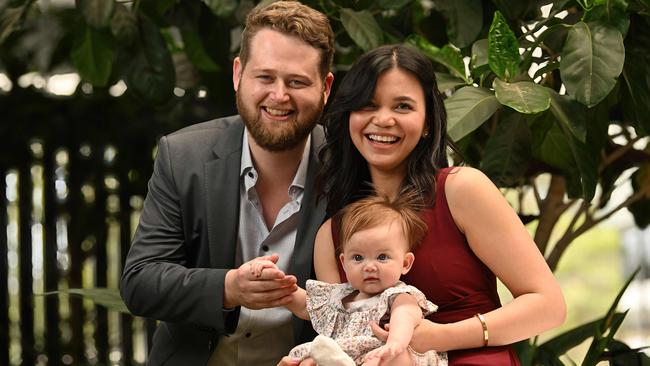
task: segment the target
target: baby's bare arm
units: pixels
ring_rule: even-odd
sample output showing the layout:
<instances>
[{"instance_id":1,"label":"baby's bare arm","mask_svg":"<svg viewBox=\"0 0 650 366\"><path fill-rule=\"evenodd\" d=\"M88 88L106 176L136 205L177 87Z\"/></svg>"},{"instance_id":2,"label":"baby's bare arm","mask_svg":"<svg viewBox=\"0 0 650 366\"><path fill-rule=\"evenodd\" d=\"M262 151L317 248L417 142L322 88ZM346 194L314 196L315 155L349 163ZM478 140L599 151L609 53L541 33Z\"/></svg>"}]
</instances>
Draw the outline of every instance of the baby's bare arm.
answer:
<instances>
[{"instance_id":1,"label":"baby's bare arm","mask_svg":"<svg viewBox=\"0 0 650 366\"><path fill-rule=\"evenodd\" d=\"M388 338L385 345L368 353L365 358L367 360L378 358L384 361L389 361L406 350L411 340L415 327L420 323L423 315L415 297L409 294L399 294L395 299L391 308L390 324Z\"/></svg>"}]
</instances>

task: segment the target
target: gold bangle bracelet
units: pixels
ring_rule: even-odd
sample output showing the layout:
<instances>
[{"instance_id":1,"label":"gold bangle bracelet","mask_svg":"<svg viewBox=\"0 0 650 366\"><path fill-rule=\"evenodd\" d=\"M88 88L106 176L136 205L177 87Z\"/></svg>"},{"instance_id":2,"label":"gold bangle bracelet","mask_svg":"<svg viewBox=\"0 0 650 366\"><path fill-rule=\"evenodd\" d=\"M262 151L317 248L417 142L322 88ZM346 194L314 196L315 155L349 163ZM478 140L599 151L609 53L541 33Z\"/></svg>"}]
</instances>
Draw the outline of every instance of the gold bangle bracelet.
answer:
<instances>
[{"instance_id":1,"label":"gold bangle bracelet","mask_svg":"<svg viewBox=\"0 0 650 366\"><path fill-rule=\"evenodd\" d=\"M483 332L483 347L484 347L488 346L489 336L488 331L487 324L483 315L483 314L478 313L474 316L477 317L480 322L482 326Z\"/></svg>"}]
</instances>

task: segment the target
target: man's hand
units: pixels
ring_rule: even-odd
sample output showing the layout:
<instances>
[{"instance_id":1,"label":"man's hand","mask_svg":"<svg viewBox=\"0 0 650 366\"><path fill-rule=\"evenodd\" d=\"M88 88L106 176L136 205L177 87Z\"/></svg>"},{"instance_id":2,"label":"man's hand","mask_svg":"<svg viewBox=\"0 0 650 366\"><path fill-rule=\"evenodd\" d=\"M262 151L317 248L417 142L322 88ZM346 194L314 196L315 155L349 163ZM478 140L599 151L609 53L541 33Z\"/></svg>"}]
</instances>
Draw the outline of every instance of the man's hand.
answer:
<instances>
[{"instance_id":1,"label":"man's hand","mask_svg":"<svg viewBox=\"0 0 650 366\"><path fill-rule=\"evenodd\" d=\"M270 308L284 305L291 301L291 294L298 289L296 276L287 275L275 266L279 258L278 253L273 255L260 257L252 260L241 265L238 269L234 269L227 272L225 277L224 294L224 307L229 308L240 306L244 306L250 309L257 309Z\"/></svg>"}]
</instances>

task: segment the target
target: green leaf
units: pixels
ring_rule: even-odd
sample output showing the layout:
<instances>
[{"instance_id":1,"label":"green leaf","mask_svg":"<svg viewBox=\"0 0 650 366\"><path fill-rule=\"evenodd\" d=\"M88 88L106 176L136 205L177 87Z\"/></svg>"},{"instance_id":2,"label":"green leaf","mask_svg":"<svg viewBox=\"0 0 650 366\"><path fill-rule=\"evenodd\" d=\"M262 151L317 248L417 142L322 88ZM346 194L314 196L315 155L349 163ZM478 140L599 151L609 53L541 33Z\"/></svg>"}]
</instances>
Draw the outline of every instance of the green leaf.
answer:
<instances>
[{"instance_id":1,"label":"green leaf","mask_svg":"<svg viewBox=\"0 0 650 366\"><path fill-rule=\"evenodd\" d=\"M496 78L493 83L497 100L502 104L510 107L521 113L528 114L535 114L547 110L550 106L551 98L549 94L550 89L531 82L525 82L508 83Z\"/></svg>"},{"instance_id":2,"label":"green leaf","mask_svg":"<svg viewBox=\"0 0 650 366\"><path fill-rule=\"evenodd\" d=\"M20 21L22 17L24 9L24 5L19 7L10 7L2 10L0 17L0 44L15 30L19 27Z\"/></svg>"},{"instance_id":3,"label":"green leaf","mask_svg":"<svg viewBox=\"0 0 650 366\"><path fill-rule=\"evenodd\" d=\"M469 46L476 38L480 33L483 26L483 8L481 0L439 0L434 2L434 7L442 13L446 21L447 34L450 42L457 47L462 48Z\"/></svg>"},{"instance_id":4,"label":"green leaf","mask_svg":"<svg viewBox=\"0 0 650 366\"><path fill-rule=\"evenodd\" d=\"M436 71L435 75L438 89L440 92L444 92L449 89L455 88L458 86L465 85L464 80L460 79L449 74L443 73L437 73Z\"/></svg>"},{"instance_id":5,"label":"green leaf","mask_svg":"<svg viewBox=\"0 0 650 366\"><path fill-rule=\"evenodd\" d=\"M100 288L85 288L83 289L73 289L54 291L35 295L42 295L46 296L53 295L60 295L64 294L81 296L109 309L123 313L130 314L128 309L122 300L118 289Z\"/></svg>"},{"instance_id":6,"label":"green leaf","mask_svg":"<svg viewBox=\"0 0 650 366\"><path fill-rule=\"evenodd\" d=\"M616 28L624 35L626 34L630 24L629 14L628 14L627 9L628 5L626 0L606 0L601 4L597 5L585 14L583 21L588 23L593 22L597 22L604 25Z\"/></svg>"},{"instance_id":7,"label":"green leaf","mask_svg":"<svg viewBox=\"0 0 650 366\"><path fill-rule=\"evenodd\" d=\"M355 43L364 50L368 50L373 49L379 46L383 43L383 33L377 22L371 13L367 10L357 11L347 8L343 8L341 11L341 21L346 31Z\"/></svg>"},{"instance_id":8,"label":"green leaf","mask_svg":"<svg viewBox=\"0 0 650 366\"><path fill-rule=\"evenodd\" d=\"M87 24L95 28L103 28L109 25L115 6L115 2L112 0L75 0L76 6L78 8Z\"/></svg>"},{"instance_id":9,"label":"green leaf","mask_svg":"<svg viewBox=\"0 0 650 366\"><path fill-rule=\"evenodd\" d=\"M185 52L194 65L200 70L210 72L218 71L220 68L207 53L200 36L198 29L181 29L181 34L183 39Z\"/></svg>"},{"instance_id":10,"label":"green leaf","mask_svg":"<svg viewBox=\"0 0 650 366\"><path fill-rule=\"evenodd\" d=\"M625 53L622 36L618 29L596 25L588 25L583 22L577 22L569 31L561 56L560 68L562 80L569 94L573 96L576 100L589 107L593 107L605 98L615 86L617 79L623 68Z\"/></svg>"},{"instance_id":11,"label":"green leaf","mask_svg":"<svg viewBox=\"0 0 650 366\"><path fill-rule=\"evenodd\" d=\"M238 4L237 0L200 0L207 5L216 16L224 18L229 16L233 14L233 13L237 8Z\"/></svg>"},{"instance_id":12,"label":"green leaf","mask_svg":"<svg viewBox=\"0 0 650 366\"><path fill-rule=\"evenodd\" d=\"M402 8L413 1L414 0L379 0L378 3L380 8L389 10L390 9L400 9Z\"/></svg>"},{"instance_id":13,"label":"green leaf","mask_svg":"<svg viewBox=\"0 0 650 366\"><path fill-rule=\"evenodd\" d=\"M563 170L567 183L567 187L568 193L571 198L580 197L590 200L594 197L597 180L597 170L598 166L597 161L598 157L593 154L589 146L574 137L567 127L560 122L555 122L551 127L544 135L544 139L541 145L534 143L533 155L548 164Z\"/></svg>"},{"instance_id":14,"label":"green leaf","mask_svg":"<svg viewBox=\"0 0 650 366\"><path fill-rule=\"evenodd\" d=\"M135 41L138 32L136 15L123 5L118 3L115 8L114 14L111 21L111 33L120 41L127 45L131 45Z\"/></svg>"},{"instance_id":15,"label":"green leaf","mask_svg":"<svg viewBox=\"0 0 650 366\"><path fill-rule=\"evenodd\" d=\"M472 46L471 53L472 54L471 61L472 68L483 66L488 64L488 39L480 39L475 42Z\"/></svg>"},{"instance_id":16,"label":"green leaf","mask_svg":"<svg viewBox=\"0 0 650 366\"><path fill-rule=\"evenodd\" d=\"M435 62L439 63L446 67L451 73L453 75L464 80L466 84L471 83L465 74L465 65L460 51L450 45L446 45L441 49L432 44L422 36L416 35L412 35L407 40L408 43L412 44L421 50L431 59Z\"/></svg>"},{"instance_id":17,"label":"green leaf","mask_svg":"<svg viewBox=\"0 0 650 366\"><path fill-rule=\"evenodd\" d=\"M171 55L163 38L157 26L143 14L140 13L139 42L138 52L133 55L133 60L130 68L127 73L125 83L127 84L128 90L138 98L142 99L152 104L162 104L172 96L172 92L175 85L175 73Z\"/></svg>"},{"instance_id":18,"label":"green leaf","mask_svg":"<svg viewBox=\"0 0 650 366\"><path fill-rule=\"evenodd\" d=\"M544 353L554 355L561 355L566 353L570 350L579 345L589 338L593 336L600 323L604 321L605 317L586 323L566 331L542 344L538 347L538 354ZM625 315L622 313L618 313L613 316L617 319L622 319Z\"/></svg>"},{"instance_id":19,"label":"green leaf","mask_svg":"<svg viewBox=\"0 0 650 366\"><path fill-rule=\"evenodd\" d=\"M556 119L570 131L572 135L582 142L586 142L586 119L587 109L581 104L576 102L567 96L559 94L553 90L548 89L551 97L551 110Z\"/></svg>"},{"instance_id":20,"label":"green leaf","mask_svg":"<svg viewBox=\"0 0 650 366\"><path fill-rule=\"evenodd\" d=\"M509 81L519 73L520 56L518 42L515 35L509 27L506 20L500 12L496 10L488 35L488 57L489 65L493 72L500 78Z\"/></svg>"},{"instance_id":21,"label":"green leaf","mask_svg":"<svg viewBox=\"0 0 650 366\"><path fill-rule=\"evenodd\" d=\"M111 36L105 32L96 30L89 27L84 27L81 36L75 42L76 46L72 49L71 56L72 60L81 78L96 86L106 86L111 74L113 59L113 50Z\"/></svg>"},{"instance_id":22,"label":"green leaf","mask_svg":"<svg viewBox=\"0 0 650 366\"><path fill-rule=\"evenodd\" d=\"M458 90L450 97L445 100L445 106L447 111L448 123L448 133L453 141L457 141L465 136L477 128L482 124L501 106L491 91L480 87L467 86Z\"/></svg>"},{"instance_id":23,"label":"green leaf","mask_svg":"<svg viewBox=\"0 0 650 366\"><path fill-rule=\"evenodd\" d=\"M584 359L583 365L594 366L599 362L604 351L612 340L615 334L622 323L627 312L624 312L622 316L617 316L616 308L623 294L641 268L639 266L628 279L617 295L610 307L605 317L598 323L597 331Z\"/></svg>"},{"instance_id":24,"label":"green leaf","mask_svg":"<svg viewBox=\"0 0 650 366\"><path fill-rule=\"evenodd\" d=\"M536 128L533 128L533 139L543 138L542 142L536 141L533 145L533 155L540 160L554 167L564 170L568 170L574 168L574 162L567 138L559 126L558 122L551 119L541 119L536 122ZM540 132L535 132L538 127ZM547 116L550 114L544 114Z\"/></svg>"},{"instance_id":25,"label":"green leaf","mask_svg":"<svg viewBox=\"0 0 650 366\"><path fill-rule=\"evenodd\" d=\"M625 41L626 53L626 58L623 71L623 83L621 83L621 94L620 98L625 116L625 120L630 122L635 128L637 135L644 136L650 134L650 54L648 50L650 49L650 25L648 22L638 21L635 17L635 21L632 25Z\"/></svg>"},{"instance_id":26,"label":"green leaf","mask_svg":"<svg viewBox=\"0 0 650 366\"><path fill-rule=\"evenodd\" d=\"M521 176L526 172L531 155L531 133L524 115L517 113L508 113L510 114L502 118L496 129L491 135L488 140L485 147L483 159L481 163L481 170L493 180L497 186L512 186L516 184Z\"/></svg>"}]
</instances>

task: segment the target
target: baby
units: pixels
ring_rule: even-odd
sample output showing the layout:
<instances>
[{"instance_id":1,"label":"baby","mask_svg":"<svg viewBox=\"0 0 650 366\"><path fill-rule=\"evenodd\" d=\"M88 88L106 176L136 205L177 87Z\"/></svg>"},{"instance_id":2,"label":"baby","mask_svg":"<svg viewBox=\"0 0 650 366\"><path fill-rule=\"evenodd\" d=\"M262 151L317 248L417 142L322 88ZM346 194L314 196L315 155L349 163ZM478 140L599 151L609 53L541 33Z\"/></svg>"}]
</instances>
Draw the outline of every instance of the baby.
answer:
<instances>
[{"instance_id":1,"label":"baby","mask_svg":"<svg viewBox=\"0 0 650 366\"><path fill-rule=\"evenodd\" d=\"M319 366L350 365L377 365L381 362L392 365L447 365L446 353L431 351L421 354L408 347L414 330L423 317L437 309L419 290L400 281L400 276L408 272L414 261L412 250L426 233L426 224L410 206L408 196L391 202L387 197L371 196L351 204L344 209L341 214L339 259L349 282L341 284L333 284L312 280L307 281L306 290L300 289L294 293L293 301L285 306L298 317L311 321L314 328L319 334L314 341L296 346L288 355L302 359L312 356ZM372 320L382 325L389 323L389 335L385 344L373 335L369 325ZM259 276L263 270L274 266L271 261L259 260L252 267L253 274Z\"/></svg>"}]
</instances>

